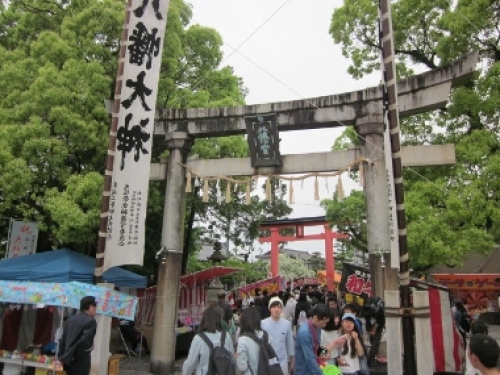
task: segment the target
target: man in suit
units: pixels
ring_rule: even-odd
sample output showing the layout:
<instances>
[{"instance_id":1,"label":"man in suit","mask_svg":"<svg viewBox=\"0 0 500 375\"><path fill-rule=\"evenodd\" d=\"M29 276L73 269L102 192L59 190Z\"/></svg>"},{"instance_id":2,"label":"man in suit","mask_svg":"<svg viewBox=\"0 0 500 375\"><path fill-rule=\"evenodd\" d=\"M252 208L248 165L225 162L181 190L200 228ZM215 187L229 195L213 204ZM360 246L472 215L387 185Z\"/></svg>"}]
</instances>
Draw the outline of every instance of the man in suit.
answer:
<instances>
[{"instance_id":1,"label":"man in suit","mask_svg":"<svg viewBox=\"0 0 500 375\"><path fill-rule=\"evenodd\" d=\"M91 352L93 348L93 343L96 332L97 324L95 319L97 303L95 297L91 296L86 296L81 299L80 304L80 313L68 319L61 339L59 343L59 349L58 358L63 364L64 369L68 375L89 375L91 366Z\"/></svg>"}]
</instances>

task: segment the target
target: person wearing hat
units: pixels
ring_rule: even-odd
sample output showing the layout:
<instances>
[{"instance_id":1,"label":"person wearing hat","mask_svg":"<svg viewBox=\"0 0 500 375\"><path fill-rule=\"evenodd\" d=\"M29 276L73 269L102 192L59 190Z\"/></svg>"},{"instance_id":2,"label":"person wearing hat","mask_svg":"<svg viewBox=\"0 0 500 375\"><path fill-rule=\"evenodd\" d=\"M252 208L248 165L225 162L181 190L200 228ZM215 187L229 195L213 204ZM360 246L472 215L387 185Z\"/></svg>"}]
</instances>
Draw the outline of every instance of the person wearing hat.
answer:
<instances>
[{"instance_id":1,"label":"person wearing hat","mask_svg":"<svg viewBox=\"0 0 500 375\"><path fill-rule=\"evenodd\" d=\"M339 346L337 357L337 364L343 375L357 375L361 369L360 363L360 359L364 354L364 346L362 337L356 324L356 316L351 313L345 313L342 317L341 327L339 331L339 336L346 339L343 345Z\"/></svg>"},{"instance_id":2,"label":"person wearing hat","mask_svg":"<svg viewBox=\"0 0 500 375\"><path fill-rule=\"evenodd\" d=\"M284 375L287 375L293 371L294 363L294 352L295 354L291 322L281 316L284 308L283 303L279 297L272 297L269 301L268 306L270 313L270 317L262 320L261 324L261 328L267 332L270 339L269 342L275 351Z\"/></svg>"}]
</instances>

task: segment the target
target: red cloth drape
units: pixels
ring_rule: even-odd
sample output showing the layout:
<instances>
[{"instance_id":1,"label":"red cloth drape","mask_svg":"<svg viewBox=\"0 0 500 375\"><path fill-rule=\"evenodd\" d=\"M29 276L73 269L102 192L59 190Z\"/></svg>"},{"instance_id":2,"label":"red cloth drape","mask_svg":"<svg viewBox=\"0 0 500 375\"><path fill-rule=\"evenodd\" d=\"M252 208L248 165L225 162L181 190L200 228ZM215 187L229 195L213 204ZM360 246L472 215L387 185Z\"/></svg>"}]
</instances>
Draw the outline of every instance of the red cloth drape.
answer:
<instances>
[{"instance_id":1,"label":"red cloth drape","mask_svg":"<svg viewBox=\"0 0 500 375\"><path fill-rule=\"evenodd\" d=\"M0 345L0 349L11 351L17 350L17 346L22 314L22 309L13 309L15 310L6 309L4 313L3 322L3 332L2 339Z\"/></svg>"},{"instance_id":2,"label":"red cloth drape","mask_svg":"<svg viewBox=\"0 0 500 375\"><path fill-rule=\"evenodd\" d=\"M53 308L46 307L44 308L38 308L37 311L33 341L33 345L43 345L49 343L53 341L52 333L53 317Z\"/></svg>"}]
</instances>

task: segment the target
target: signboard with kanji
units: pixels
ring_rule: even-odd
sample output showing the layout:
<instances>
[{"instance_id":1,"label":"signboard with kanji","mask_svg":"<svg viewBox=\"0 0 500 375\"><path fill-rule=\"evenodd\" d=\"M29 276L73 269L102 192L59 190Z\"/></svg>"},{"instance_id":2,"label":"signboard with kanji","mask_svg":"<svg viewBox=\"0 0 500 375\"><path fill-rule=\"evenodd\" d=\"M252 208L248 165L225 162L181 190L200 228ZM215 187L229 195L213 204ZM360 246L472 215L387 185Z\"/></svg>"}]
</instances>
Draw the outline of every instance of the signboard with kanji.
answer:
<instances>
[{"instance_id":1,"label":"signboard with kanji","mask_svg":"<svg viewBox=\"0 0 500 375\"><path fill-rule=\"evenodd\" d=\"M370 274L368 270L362 267L347 263L343 263L342 278L340 286L341 291L355 295L361 297L365 299L373 297Z\"/></svg>"},{"instance_id":2,"label":"signboard with kanji","mask_svg":"<svg viewBox=\"0 0 500 375\"><path fill-rule=\"evenodd\" d=\"M36 253L38 233L37 223L33 222L13 221L11 227L8 248L7 258L14 258Z\"/></svg>"},{"instance_id":3,"label":"signboard with kanji","mask_svg":"<svg viewBox=\"0 0 500 375\"><path fill-rule=\"evenodd\" d=\"M246 117L245 120L248 138L247 139L249 146L251 157L251 167L280 167L282 164L281 156L279 150L279 142L280 142L275 114Z\"/></svg>"},{"instance_id":4,"label":"signboard with kanji","mask_svg":"<svg viewBox=\"0 0 500 375\"><path fill-rule=\"evenodd\" d=\"M169 0L132 0L127 2L128 23L125 56L120 57L124 60L121 91L116 93L115 99L119 98L119 108L112 109L118 114L115 155L113 169L106 244L104 260L104 271L111 267L126 264L143 265L145 234L145 221L148 191L153 129L160 68L164 41Z\"/></svg>"}]
</instances>

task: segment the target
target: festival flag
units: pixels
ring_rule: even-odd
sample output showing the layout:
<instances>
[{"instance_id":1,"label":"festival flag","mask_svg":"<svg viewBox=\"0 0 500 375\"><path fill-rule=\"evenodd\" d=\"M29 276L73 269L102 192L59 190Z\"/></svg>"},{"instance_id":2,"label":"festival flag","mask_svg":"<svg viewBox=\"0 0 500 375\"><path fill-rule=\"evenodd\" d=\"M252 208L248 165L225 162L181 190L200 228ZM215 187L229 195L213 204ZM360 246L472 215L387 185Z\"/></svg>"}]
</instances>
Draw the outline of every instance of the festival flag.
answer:
<instances>
[{"instance_id":1,"label":"festival flag","mask_svg":"<svg viewBox=\"0 0 500 375\"><path fill-rule=\"evenodd\" d=\"M102 272L113 266L128 264L143 265L145 234L145 226L151 155L157 93L169 0L132 0L128 2L127 16L128 22L125 26L123 43L127 47L121 49L118 79L122 82L121 87L116 90L112 116L117 118L116 145L115 150L111 151L114 155L107 227L107 234Z\"/></svg>"}]
</instances>

